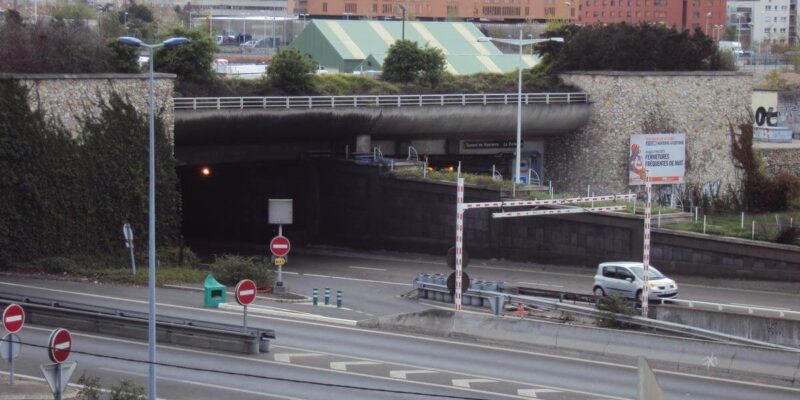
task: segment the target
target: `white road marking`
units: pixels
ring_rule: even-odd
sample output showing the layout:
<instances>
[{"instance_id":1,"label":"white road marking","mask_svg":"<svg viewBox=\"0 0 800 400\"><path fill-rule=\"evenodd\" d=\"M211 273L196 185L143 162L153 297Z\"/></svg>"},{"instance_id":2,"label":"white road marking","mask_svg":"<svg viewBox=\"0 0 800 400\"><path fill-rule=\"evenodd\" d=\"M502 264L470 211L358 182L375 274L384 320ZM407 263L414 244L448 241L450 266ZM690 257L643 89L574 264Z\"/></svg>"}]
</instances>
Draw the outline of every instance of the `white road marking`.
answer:
<instances>
[{"instance_id":1,"label":"white road marking","mask_svg":"<svg viewBox=\"0 0 800 400\"><path fill-rule=\"evenodd\" d=\"M518 389L518 395L533 398L537 398L537 394L540 393L559 393L559 391L550 389Z\"/></svg>"},{"instance_id":2,"label":"white road marking","mask_svg":"<svg viewBox=\"0 0 800 400\"><path fill-rule=\"evenodd\" d=\"M343 371L347 371L347 366L364 365L378 365L382 363L371 361L347 361L343 362L330 362L330 368L336 370Z\"/></svg>"},{"instance_id":3,"label":"white road marking","mask_svg":"<svg viewBox=\"0 0 800 400\"><path fill-rule=\"evenodd\" d=\"M452 382L453 386L467 388L471 388L471 384L476 383L494 383L498 381L490 379L485 379L479 378L477 379L453 379Z\"/></svg>"},{"instance_id":4,"label":"white road marking","mask_svg":"<svg viewBox=\"0 0 800 400\"><path fill-rule=\"evenodd\" d=\"M352 266L348 266L348 268L355 269L369 270L378 271L387 271L387 269L378 268L366 267Z\"/></svg>"},{"instance_id":5,"label":"white road marking","mask_svg":"<svg viewBox=\"0 0 800 400\"><path fill-rule=\"evenodd\" d=\"M391 282L387 281L374 280L355 278L335 276L315 274L309 274L307 273L302 275L304 276L315 277L337 279L355 281L361 282L376 283L392 285L403 286L413 286L412 284L408 283Z\"/></svg>"},{"instance_id":6,"label":"white road marking","mask_svg":"<svg viewBox=\"0 0 800 400\"><path fill-rule=\"evenodd\" d=\"M409 374L427 374L438 373L437 371L425 370L392 370L389 374L391 378L401 379L405 380Z\"/></svg>"},{"instance_id":7,"label":"white road marking","mask_svg":"<svg viewBox=\"0 0 800 400\"><path fill-rule=\"evenodd\" d=\"M565 287L562 285L548 284L529 282L517 281L517 283L528 285L539 286L550 287L561 288Z\"/></svg>"},{"instance_id":8,"label":"white road marking","mask_svg":"<svg viewBox=\"0 0 800 400\"><path fill-rule=\"evenodd\" d=\"M248 307L248 311L253 315L261 314L273 316L272 315L294 318L313 320L350 326L356 326L358 321L354 320L330 317L321 315L297 311L286 311L269 307L253 306L252 305ZM237 304L222 303L218 305L220 310L230 310L240 312L244 308Z\"/></svg>"},{"instance_id":9,"label":"white road marking","mask_svg":"<svg viewBox=\"0 0 800 400\"><path fill-rule=\"evenodd\" d=\"M319 357L324 356L323 354L313 353L278 353L274 355L274 360L280 362L287 363L291 363L291 358L298 358Z\"/></svg>"},{"instance_id":10,"label":"white road marking","mask_svg":"<svg viewBox=\"0 0 800 400\"><path fill-rule=\"evenodd\" d=\"M450 339L443 339L392 332L380 331L347 326L283 318L254 315L253 317L305 325L344 330L356 331L361 333L403 338L421 341L489 350L500 353L504 352L553 359L632 370L638 370L637 366L623 364L554 354L498 347L489 345L460 342L454 342ZM724 382L734 384L800 393L800 388L795 388L715 377L658 369L654 369L654 372L670 375L681 376L701 380ZM136 300L47 288L30 285L0 282L0 285L14 286L49 291L67 293L75 295L109 299L135 303L148 303L144 301ZM628 399L578 390L557 387L546 385L507 380L501 381L522 384L531 384L548 388L593 396L599 396L610 399L626 400ZM161 303L156 304L160 306L188 310L194 312L200 311L227 315L240 316L240 313ZM73 335L141 345L145 347L146 343L130 341L121 339L73 333ZM182 348L158 345L158 347L181 351L207 355L208 351L198 351ZM216 356L269 363L265 360L254 360L243 357L218 354ZM26 329L46 331L50 333L52 329L30 327ZM350 374L367 377L375 376L346 372ZM293 367L315 369L319 368L293 365ZM438 370L447 373L457 374L460 372ZM352 357L349 355L336 354L343 357ZM272 346L274 347L289 348L285 346ZM395 365L402 365L399 363L391 363ZM447 387L442 384L437 387ZM331 353L318 352L331 355Z\"/></svg>"}]
</instances>

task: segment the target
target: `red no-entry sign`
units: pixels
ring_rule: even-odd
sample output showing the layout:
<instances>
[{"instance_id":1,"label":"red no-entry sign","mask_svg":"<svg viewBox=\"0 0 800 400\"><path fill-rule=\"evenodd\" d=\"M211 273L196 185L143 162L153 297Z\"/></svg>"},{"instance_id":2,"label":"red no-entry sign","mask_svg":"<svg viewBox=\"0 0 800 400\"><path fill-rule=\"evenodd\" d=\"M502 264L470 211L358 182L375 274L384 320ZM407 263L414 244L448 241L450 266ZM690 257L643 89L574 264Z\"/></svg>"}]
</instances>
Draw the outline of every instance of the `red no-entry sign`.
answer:
<instances>
[{"instance_id":1,"label":"red no-entry sign","mask_svg":"<svg viewBox=\"0 0 800 400\"><path fill-rule=\"evenodd\" d=\"M270 245L270 250L272 254L278 257L282 257L287 255L290 252L291 246L289 239L283 236L276 236L271 240Z\"/></svg>"},{"instance_id":2,"label":"red no-entry sign","mask_svg":"<svg viewBox=\"0 0 800 400\"><path fill-rule=\"evenodd\" d=\"M72 345L71 333L65 329L58 328L51 332L48 342L48 352L51 360L56 363L62 363L66 361L70 354Z\"/></svg>"},{"instance_id":3,"label":"red no-entry sign","mask_svg":"<svg viewBox=\"0 0 800 400\"><path fill-rule=\"evenodd\" d=\"M19 331L23 327L25 318L25 314L23 308L16 304L11 304L6 307L2 315L2 321L4 329L10 333L15 333Z\"/></svg>"},{"instance_id":4,"label":"red no-entry sign","mask_svg":"<svg viewBox=\"0 0 800 400\"><path fill-rule=\"evenodd\" d=\"M235 297L237 302L241 305L247 305L251 303L255 300L256 296L256 284L251 280L242 280L236 285L235 292Z\"/></svg>"}]
</instances>

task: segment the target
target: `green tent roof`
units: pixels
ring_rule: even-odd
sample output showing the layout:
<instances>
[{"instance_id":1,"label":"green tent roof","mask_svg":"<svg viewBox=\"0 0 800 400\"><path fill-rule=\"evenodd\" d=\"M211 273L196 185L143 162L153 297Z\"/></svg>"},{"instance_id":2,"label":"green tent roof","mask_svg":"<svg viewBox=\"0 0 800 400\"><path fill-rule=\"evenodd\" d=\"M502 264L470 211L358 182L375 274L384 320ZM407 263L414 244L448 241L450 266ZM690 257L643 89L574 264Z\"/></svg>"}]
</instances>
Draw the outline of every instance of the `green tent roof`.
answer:
<instances>
[{"instance_id":1,"label":"green tent roof","mask_svg":"<svg viewBox=\"0 0 800 400\"><path fill-rule=\"evenodd\" d=\"M314 58L317 62L329 69L350 72L356 69L365 62L382 64L390 45L402 37L403 21L345 20L313 20L291 45ZM469 74L483 72L509 72L518 68L519 56L512 54L504 54L491 42L477 41L483 35L474 24L465 22L435 22L405 21L405 38L416 42L421 46L440 48L446 57L448 71L454 74ZM524 68L528 68L538 63L538 57L525 55L523 59ZM368 69L378 69L381 65L371 65Z\"/></svg>"}]
</instances>

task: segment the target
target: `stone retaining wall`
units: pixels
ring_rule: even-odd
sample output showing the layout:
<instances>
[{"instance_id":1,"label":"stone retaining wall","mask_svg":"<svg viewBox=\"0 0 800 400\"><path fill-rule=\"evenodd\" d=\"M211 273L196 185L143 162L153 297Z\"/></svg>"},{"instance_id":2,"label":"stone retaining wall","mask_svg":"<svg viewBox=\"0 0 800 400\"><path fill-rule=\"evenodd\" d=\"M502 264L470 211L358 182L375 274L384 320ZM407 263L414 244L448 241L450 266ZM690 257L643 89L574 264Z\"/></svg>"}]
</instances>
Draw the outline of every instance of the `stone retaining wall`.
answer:
<instances>
[{"instance_id":1,"label":"stone retaining wall","mask_svg":"<svg viewBox=\"0 0 800 400\"><path fill-rule=\"evenodd\" d=\"M146 115L148 111L147 103L149 86L149 74L0 74L0 79L18 79L29 88L29 99L32 109L42 109L48 117L58 121L73 135L78 135L80 128L80 120L87 111L96 115L99 111L98 105L101 99L107 100L112 92L116 92L129 100L139 112ZM173 107L173 90L175 75L158 73L155 78L156 111L161 112L171 138L173 131L174 122Z\"/></svg>"},{"instance_id":2,"label":"stone retaining wall","mask_svg":"<svg viewBox=\"0 0 800 400\"><path fill-rule=\"evenodd\" d=\"M589 94L592 105L592 115L587 125L579 131L547 140L544 175L551 178L559 191L583 192L589 184L599 192L628 192L628 167L630 134L673 132L685 133L687 137L686 183L694 185L709 185L725 188L738 186L732 158L729 125L745 119L751 102L752 79L749 74L729 72L627 72L604 71L564 73L562 77L566 83L574 85Z\"/></svg>"}]
</instances>

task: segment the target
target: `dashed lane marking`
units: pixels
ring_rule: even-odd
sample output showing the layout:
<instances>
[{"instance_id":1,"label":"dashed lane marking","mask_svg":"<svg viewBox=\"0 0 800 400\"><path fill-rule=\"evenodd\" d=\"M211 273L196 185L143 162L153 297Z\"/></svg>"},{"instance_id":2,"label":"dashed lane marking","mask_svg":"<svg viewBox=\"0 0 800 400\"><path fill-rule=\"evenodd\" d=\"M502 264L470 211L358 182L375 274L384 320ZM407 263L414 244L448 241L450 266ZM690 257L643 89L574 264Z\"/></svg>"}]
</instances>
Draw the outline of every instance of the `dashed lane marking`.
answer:
<instances>
[{"instance_id":1,"label":"dashed lane marking","mask_svg":"<svg viewBox=\"0 0 800 400\"><path fill-rule=\"evenodd\" d=\"M348 266L348 268L353 269L369 270L376 271L387 271L387 269L379 268L366 267L352 266Z\"/></svg>"},{"instance_id":2,"label":"dashed lane marking","mask_svg":"<svg viewBox=\"0 0 800 400\"><path fill-rule=\"evenodd\" d=\"M538 398L536 394L549 393L559 393L559 391L558 390L548 389L518 389L518 395L533 398Z\"/></svg>"},{"instance_id":3,"label":"dashed lane marking","mask_svg":"<svg viewBox=\"0 0 800 400\"><path fill-rule=\"evenodd\" d=\"M325 355L316 353L276 353L273 358L275 362L276 361L286 363L292 363L291 359L294 358L320 357Z\"/></svg>"},{"instance_id":4,"label":"dashed lane marking","mask_svg":"<svg viewBox=\"0 0 800 400\"><path fill-rule=\"evenodd\" d=\"M425 370L394 370L390 372L390 377L400 379L407 379L407 375L414 374L429 374L438 373L437 371Z\"/></svg>"},{"instance_id":5,"label":"dashed lane marking","mask_svg":"<svg viewBox=\"0 0 800 400\"><path fill-rule=\"evenodd\" d=\"M453 386L467 388L471 388L471 384L478 383L494 383L498 381L490 379L452 379Z\"/></svg>"},{"instance_id":6,"label":"dashed lane marking","mask_svg":"<svg viewBox=\"0 0 800 400\"><path fill-rule=\"evenodd\" d=\"M330 362L330 368L334 370L347 371L347 366L368 365L379 365L382 363L370 361L347 361L343 362Z\"/></svg>"}]
</instances>

